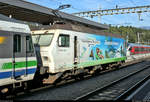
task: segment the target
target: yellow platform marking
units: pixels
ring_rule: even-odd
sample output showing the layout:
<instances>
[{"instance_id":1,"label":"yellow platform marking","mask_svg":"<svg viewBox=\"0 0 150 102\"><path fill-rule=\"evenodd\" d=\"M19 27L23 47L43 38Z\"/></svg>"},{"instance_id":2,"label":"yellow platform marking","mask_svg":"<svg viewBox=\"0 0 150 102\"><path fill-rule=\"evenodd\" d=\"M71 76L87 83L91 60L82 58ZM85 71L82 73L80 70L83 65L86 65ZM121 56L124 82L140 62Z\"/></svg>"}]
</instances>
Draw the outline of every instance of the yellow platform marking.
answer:
<instances>
[{"instance_id":1,"label":"yellow platform marking","mask_svg":"<svg viewBox=\"0 0 150 102\"><path fill-rule=\"evenodd\" d=\"M0 44L1 44L5 41L6 37L0 37Z\"/></svg>"}]
</instances>

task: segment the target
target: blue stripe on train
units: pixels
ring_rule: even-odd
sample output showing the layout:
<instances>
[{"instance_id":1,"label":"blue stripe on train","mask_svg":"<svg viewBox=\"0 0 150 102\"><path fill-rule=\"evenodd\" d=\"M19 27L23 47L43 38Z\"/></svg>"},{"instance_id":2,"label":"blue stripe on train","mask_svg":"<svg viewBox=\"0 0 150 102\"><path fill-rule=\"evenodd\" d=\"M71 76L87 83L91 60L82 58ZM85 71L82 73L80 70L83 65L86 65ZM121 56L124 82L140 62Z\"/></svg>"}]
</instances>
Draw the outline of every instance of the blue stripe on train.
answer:
<instances>
[{"instance_id":1,"label":"blue stripe on train","mask_svg":"<svg viewBox=\"0 0 150 102\"><path fill-rule=\"evenodd\" d=\"M12 71L8 71L6 72L0 72L0 79L12 77ZM25 69L17 71L15 71L15 76L24 75L25 73ZM27 74L34 74L36 72L36 68L30 68L32 69L27 69Z\"/></svg>"}]
</instances>

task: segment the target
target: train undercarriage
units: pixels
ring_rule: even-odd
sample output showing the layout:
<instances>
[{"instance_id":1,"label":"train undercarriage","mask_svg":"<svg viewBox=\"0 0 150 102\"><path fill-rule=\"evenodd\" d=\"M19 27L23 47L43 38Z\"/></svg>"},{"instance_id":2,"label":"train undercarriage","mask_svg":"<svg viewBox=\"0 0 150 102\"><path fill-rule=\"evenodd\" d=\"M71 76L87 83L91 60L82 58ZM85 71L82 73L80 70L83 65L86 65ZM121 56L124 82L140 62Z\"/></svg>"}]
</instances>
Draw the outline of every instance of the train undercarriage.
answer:
<instances>
[{"instance_id":1,"label":"train undercarriage","mask_svg":"<svg viewBox=\"0 0 150 102\"><path fill-rule=\"evenodd\" d=\"M122 64L126 62L123 61L119 61L121 62L116 62L112 63L99 65L95 66L92 66L84 68L77 69L75 68L71 70L66 70L66 71L53 74L48 74L48 73L44 75L48 78L44 78L43 80L43 84L54 84L62 80L65 80L73 78L78 79L83 78L85 74L86 75L93 75L102 71L114 69L118 69L121 65L122 67Z\"/></svg>"}]
</instances>

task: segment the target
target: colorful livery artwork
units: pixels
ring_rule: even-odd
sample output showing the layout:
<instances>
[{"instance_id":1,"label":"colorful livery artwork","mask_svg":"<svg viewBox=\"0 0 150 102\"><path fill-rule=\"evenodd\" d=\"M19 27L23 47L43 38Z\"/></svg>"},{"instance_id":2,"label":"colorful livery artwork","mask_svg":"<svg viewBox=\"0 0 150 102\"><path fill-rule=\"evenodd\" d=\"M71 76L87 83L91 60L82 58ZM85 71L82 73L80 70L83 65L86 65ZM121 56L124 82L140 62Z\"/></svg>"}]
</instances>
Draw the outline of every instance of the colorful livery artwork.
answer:
<instances>
[{"instance_id":1,"label":"colorful livery artwork","mask_svg":"<svg viewBox=\"0 0 150 102\"><path fill-rule=\"evenodd\" d=\"M120 58L125 57L125 49L124 45L125 41L124 39L111 37L98 35L89 35L87 38L86 36L85 38L86 34L83 39L81 38L83 37L80 37L81 41L80 40L80 45L81 51L80 60L84 59L89 60L101 60L115 58Z\"/></svg>"}]
</instances>

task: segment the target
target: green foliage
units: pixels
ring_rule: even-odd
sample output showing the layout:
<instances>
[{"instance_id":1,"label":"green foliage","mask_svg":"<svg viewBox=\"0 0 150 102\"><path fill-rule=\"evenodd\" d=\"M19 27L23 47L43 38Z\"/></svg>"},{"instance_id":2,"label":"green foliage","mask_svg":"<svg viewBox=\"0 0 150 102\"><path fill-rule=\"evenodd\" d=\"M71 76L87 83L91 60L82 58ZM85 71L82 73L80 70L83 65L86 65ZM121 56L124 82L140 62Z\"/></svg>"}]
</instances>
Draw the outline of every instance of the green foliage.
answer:
<instances>
[{"instance_id":1,"label":"green foliage","mask_svg":"<svg viewBox=\"0 0 150 102\"><path fill-rule=\"evenodd\" d=\"M131 43L137 43L138 42L138 38L137 34L140 33L140 42L147 44L148 43L145 43L149 41L150 44L150 31L150 30L140 29L142 28L137 28L130 26L125 26L127 27L123 26L118 27L116 26L109 26L111 27L107 30L104 31L109 32L116 34L120 34L126 41L127 37L128 34L128 42Z\"/></svg>"}]
</instances>

